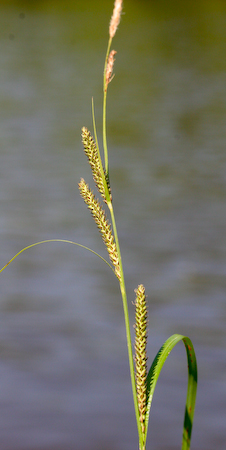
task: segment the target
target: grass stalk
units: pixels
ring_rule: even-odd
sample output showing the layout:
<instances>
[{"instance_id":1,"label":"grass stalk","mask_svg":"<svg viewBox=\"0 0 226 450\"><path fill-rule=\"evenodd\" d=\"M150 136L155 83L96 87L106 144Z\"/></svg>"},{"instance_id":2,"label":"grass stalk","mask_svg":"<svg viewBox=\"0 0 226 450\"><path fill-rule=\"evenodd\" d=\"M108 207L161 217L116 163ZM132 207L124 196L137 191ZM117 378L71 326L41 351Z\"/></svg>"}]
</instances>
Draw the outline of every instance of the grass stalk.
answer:
<instances>
[{"instance_id":1,"label":"grass stalk","mask_svg":"<svg viewBox=\"0 0 226 450\"><path fill-rule=\"evenodd\" d=\"M103 84L103 146L104 152L105 168L107 176L109 177L108 154L107 145L106 125L106 109L107 91L106 72L108 60L109 55L112 41L112 37L109 37L108 45L106 55L104 67Z\"/></svg>"},{"instance_id":2,"label":"grass stalk","mask_svg":"<svg viewBox=\"0 0 226 450\"><path fill-rule=\"evenodd\" d=\"M126 289L121 254L117 230L113 208L112 201L108 205L110 211L112 223L113 230L115 238L116 247L118 252L119 263L121 276L120 283L120 288L122 299L124 314L126 333L127 344L129 363L131 383L133 396L134 406L136 418L139 440L140 444L143 444L143 435L141 427L139 409L136 388L135 372L134 365L133 354L133 350L131 336L129 315Z\"/></svg>"},{"instance_id":3,"label":"grass stalk","mask_svg":"<svg viewBox=\"0 0 226 450\"><path fill-rule=\"evenodd\" d=\"M144 285L139 285L136 291L135 338L135 365L134 362L127 296L119 241L111 194L106 129L107 94L108 86L113 77L113 67L116 51L111 49L112 41L120 21L122 6L122 0L115 0L114 8L109 28L109 37L104 66L103 91L103 139L104 165L102 161L97 138L93 99L92 104L93 125L95 140L84 126L82 132L82 139L85 153L88 159L96 186L102 198L102 203L97 199L83 178L81 178L79 185L80 194L91 212L108 252L111 264L98 254L89 248L72 241L60 239L50 239L29 245L17 253L0 271L1 272L20 254L24 251L39 244L51 242L62 242L74 244L93 253L103 260L113 271L119 282L124 315L130 374L135 413L139 440L139 450L145 450L150 411L154 392L159 375L166 360L171 351L179 341L183 341L187 352L188 370L188 382L182 439L182 450L190 450L190 445L195 406L197 383L197 369L196 358L192 342L188 337L177 334L170 337L162 346L154 359L148 373L147 368L146 344L147 340L147 309ZM104 201L107 205L111 219L110 224L102 205Z\"/></svg>"}]
</instances>

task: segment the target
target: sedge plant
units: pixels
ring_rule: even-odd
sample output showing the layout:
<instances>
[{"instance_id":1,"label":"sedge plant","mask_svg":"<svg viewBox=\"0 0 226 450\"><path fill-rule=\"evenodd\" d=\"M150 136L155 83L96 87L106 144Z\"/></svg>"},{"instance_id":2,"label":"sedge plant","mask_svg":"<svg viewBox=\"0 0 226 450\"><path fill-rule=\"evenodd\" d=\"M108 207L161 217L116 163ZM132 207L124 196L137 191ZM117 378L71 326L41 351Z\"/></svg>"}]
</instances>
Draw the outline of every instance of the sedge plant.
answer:
<instances>
[{"instance_id":1,"label":"sedge plant","mask_svg":"<svg viewBox=\"0 0 226 450\"><path fill-rule=\"evenodd\" d=\"M131 337L131 329L128 310L128 305L125 282L120 248L112 200L112 193L110 184L107 141L106 132L106 104L108 87L114 76L113 69L116 51L110 48L120 21L122 9L122 0L115 0L113 12L109 27L109 37L104 67L103 88L103 122L102 126L103 138L103 159L102 161L97 135L94 112L94 105L92 100L92 109L94 138L86 127L82 127L82 140L84 148L96 187L101 197L101 202L91 190L87 182L82 177L78 185L81 196L90 211L99 230L109 256L110 262L89 248L72 241L59 239L46 240L29 245L16 254L0 271L2 271L23 251L40 244L50 242L65 242L80 246L94 253L106 263L113 271L118 281L120 289L124 313L127 344L131 383L139 442L139 450L146 450L146 444L151 405L157 381L164 364L171 351L178 342L183 341L187 356L188 375L187 394L184 417L181 450L190 450L191 437L195 406L197 383L197 368L195 352L191 340L187 337L179 334L175 334L168 338L162 346L153 361L149 370L147 364L147 334L148 316L145 289L141 283L135 290L135 337L134 352ZM111 221L108 220L104 207L105 204L110 214Z\"/></svg>"}]
</instances>

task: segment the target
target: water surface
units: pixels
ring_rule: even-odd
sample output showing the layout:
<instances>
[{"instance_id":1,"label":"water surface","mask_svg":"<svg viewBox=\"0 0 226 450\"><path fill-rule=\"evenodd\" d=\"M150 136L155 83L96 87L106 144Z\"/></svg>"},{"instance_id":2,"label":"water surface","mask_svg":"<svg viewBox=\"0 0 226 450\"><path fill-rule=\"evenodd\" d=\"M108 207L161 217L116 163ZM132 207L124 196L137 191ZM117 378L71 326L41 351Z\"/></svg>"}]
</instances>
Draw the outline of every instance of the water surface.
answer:
<instances>
[{"instance_id":1,"label":"water surface","mask_svg":"<svg viewBox=\"0 0 226 450\"><path fill-rule=\"evenodd\" d=\"M199 365L199 385L192 448L196 450L224 450L226 438L226 353L225 349L226 289L226 216L225 212L226 192L226 61L226 7L224 1L174 2L125 1L122 19L113 47L117 50L114 79L109 87L108 104L108 136L110 155L110 174L130 304L131 322L133 318L134 287L143 282L148 295L149 313L149 364L165 339L175 332L188 335L194 343ZM122 308L117 281L102 261L81 249L65 244L52 243L30 249L13 262L1 275L0 326L0 400L1 410L0 441L2 450L88 450L136 450L138 446L128 367ZM50 238L72 239L90 247L105 257L105 250L88 211L79 196L77 184L82 176L92 185L91 175L80 142L81 127L85 125L92 129L90 97L94 97L99 136L101 141L102 74L112 2L40 2L11 1L0 4L0 103L1 158L0 171L0 233L2 266L23 247L37 241ZM182 345L172 353L160 378L153 403L147 450L172 450L180 448L186 384L186 360Z\"/></svg>"}]
</instances>

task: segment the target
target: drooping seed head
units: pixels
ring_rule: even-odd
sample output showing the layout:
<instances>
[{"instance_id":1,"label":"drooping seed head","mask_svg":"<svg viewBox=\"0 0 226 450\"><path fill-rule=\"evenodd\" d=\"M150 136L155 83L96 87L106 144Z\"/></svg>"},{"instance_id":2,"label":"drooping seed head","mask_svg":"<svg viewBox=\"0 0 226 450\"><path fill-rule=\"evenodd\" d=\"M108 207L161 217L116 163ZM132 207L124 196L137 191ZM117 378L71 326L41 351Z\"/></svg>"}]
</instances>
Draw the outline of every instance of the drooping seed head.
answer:
<instances>
[{"instance_id":1,"label":"drooping seed head","mask_svg":"<svg viewBox=\"0 0 226 450\"><path fill-rule=\"evenodd\" d=\"M111 227L107 219L106 214L104 210L99 202L83 178L81 178L79 185L80 194L90 210L102 237L109 255L110 260L114 267L116 276L120 281L121 275L118 254L114 238Z\"/></svg>"},{"instance_id":2,"label":"drooping seed head","mask_svg":"<svg viewBox=\"0 0 226 450\"><path fill-rule=\"evenodd\" d=\"M111 193L109 180L106 176L103 169L102 170L104 172L101 172L101 159L100 161L99 157L96 144L91 134L86 127L82 127L82 140L84 148L84 151L87 157L92 170L93 178L100 193L104 200L105 201L106 201L106 197L104 184L103 180L102 175L105 176L105 180L107 185L110 196L111 198Z\"/></svg>"}]
</instances>

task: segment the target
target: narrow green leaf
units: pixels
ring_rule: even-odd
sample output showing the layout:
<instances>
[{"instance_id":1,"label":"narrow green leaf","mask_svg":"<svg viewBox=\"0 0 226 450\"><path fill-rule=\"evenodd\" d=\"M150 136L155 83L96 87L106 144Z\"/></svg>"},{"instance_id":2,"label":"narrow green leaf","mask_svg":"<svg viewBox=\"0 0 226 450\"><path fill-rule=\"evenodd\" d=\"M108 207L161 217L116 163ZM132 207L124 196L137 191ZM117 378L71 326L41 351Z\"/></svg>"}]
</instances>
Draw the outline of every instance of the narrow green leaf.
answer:
<instances>
[{"instance_id":1,"label":"narrow green leaf","mask_svg":"<svg viewBox=\"0 0 226 450\"><path fill-rule=\"evenodd\" d=\"M145 421L145 441L146 443L150 410L154 392L159 375L164 364L171 351L178 342L183 341L186 349L188 366L188 378L187 393L182 440L182 450L190 450L190 445L192 429L195 407L197 384L197 368L195 352L191 341L188 337L178 334L174 334L163 344L156 356L152 364L147 377L147 407Z\"/></svg>"},{"instance_id":2,"label":"narrow green leaf","mask_svg":"<svg viewBox=\"0 0 226 450\"><path fill-rule=\"evenodd\" d=\"M61 239L50 239L46 240L34 243L24 248L17 253L14 257L10 259L6 265L0 269L0 273L19 255L26 250L35 246L46 243L53 242L58 242L69 243L75 245L76 245L89 251L97 256L105 262L112 270L114 273L114 270L112 266L100 255L91 249L81 244L77 243L73 241Z\"/></svg>"}]
</instances>

